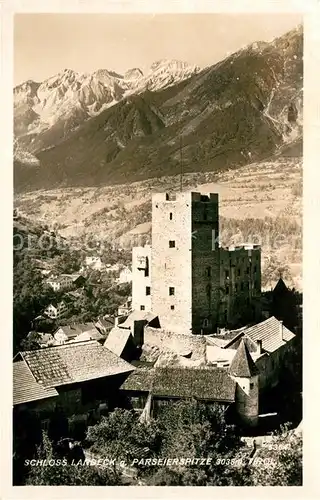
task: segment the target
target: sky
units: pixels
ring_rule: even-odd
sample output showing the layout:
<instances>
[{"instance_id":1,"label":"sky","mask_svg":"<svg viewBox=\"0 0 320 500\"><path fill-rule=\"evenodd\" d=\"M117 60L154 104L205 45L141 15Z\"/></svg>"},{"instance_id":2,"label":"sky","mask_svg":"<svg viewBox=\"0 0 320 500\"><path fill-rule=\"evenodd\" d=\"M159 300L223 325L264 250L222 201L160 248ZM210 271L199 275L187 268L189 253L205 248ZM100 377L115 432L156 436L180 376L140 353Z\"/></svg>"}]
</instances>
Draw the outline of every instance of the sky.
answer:
<instances>
[{"instance_id":1,"label":"sky","mask_svg":"<svg viewBox=\"0 0 320 500\"><path fill-rule=\"evenodd\" d=\"M298 14L270 14L261 14L135 14L16 14L14 21L14 85L29 79L41 81L67 68L80 72L91 72L103 68L122 73L133 67L139 67L145 70L155 61L161 59L178 59L203 67L211 65L222 59L231 53L255 41L269 41L302 23L302 16Z\"/></svg>"}]
</instances>

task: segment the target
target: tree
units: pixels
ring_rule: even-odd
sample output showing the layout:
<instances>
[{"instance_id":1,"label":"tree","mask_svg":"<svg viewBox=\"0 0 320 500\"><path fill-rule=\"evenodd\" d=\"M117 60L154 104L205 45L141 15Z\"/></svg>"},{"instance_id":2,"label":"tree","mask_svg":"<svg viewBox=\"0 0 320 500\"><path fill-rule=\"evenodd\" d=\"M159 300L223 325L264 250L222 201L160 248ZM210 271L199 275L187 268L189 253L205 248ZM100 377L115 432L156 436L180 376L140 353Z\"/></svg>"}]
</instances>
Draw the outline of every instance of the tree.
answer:
<instances>
[{"instance_id":1,"label":"tree","mask_svg":"<svg viewBox=\"0 0 320 500\"><path fill-rule=\"evenodd\" d=\"M283 426L279 433L275 435L273 440L270 444L270 449L266 449L264 454L259 455L262 459L270 457L273 460L269 462L261 460L252 469L252 484L260 486L302 486L302 437L293 433L292 431L288 431L287 427Z\"/></svg>"},{"instance_id":2,"label":"tree","mask_svg":"<svg viewBox=\"0 0 320 500\"><path fill-rule=\"evenodd\" d=\"M70 465L67 461L60 458L54 453L52 445L47 435L44 432L43 439L43 444L39 446L36 459L48 461L46 466L36 465L31 467L26 483L27 485L38 486L58 486L62 485L71 486L96 486L115 485L119 484L119 478L114 475L111 470L87 465Z\"/></svg>"}]
</instances>

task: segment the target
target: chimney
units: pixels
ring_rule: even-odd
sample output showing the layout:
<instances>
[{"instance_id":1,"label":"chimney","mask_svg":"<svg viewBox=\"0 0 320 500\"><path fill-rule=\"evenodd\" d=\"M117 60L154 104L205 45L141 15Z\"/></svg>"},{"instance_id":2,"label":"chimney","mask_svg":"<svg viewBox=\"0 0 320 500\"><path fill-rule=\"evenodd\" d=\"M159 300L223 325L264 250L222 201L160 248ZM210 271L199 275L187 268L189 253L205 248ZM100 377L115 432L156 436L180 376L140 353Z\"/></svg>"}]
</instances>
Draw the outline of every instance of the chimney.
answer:
<instances>
[{"instance_id":1,"label":"chimney","mask_svg":"<svg viewBox=\"0 0 320 500\"><path fill-rule=\"evenodd\" d=\"M257 353L259 356L262 352L262 339L261 341L260 339L256 341L258 347L257 352Z\"/></svg>"},{"instance_id":2,"label":"chimney","mask_svg":"<svg viewBox=\"0 0 320 500\"><path fill-rule=\"evenodd\" d=\"M281 320L279 320L279 325L280 337L282 341L283 339L283 321Z\"/></svg>"},{"instance_id":3,"label":"chimney","mask_svg":"<svg viewBox=\"0 0 320 500\"><path fill-rule=\"evenodd\" d=\"M135 320L133 323L133 336L134 342L137 347L142 347L142 346L144 342L144 327L147 321L143 320Z\"/></svg>"}]
</instances>

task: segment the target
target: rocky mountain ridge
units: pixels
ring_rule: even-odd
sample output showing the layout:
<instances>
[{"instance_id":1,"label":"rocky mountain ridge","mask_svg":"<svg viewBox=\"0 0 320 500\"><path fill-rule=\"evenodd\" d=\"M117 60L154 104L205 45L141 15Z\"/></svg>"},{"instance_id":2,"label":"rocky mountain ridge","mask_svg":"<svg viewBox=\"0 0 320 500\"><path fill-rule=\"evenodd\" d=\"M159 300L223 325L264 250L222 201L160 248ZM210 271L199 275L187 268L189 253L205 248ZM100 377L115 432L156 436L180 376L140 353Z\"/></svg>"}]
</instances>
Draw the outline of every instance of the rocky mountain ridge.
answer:
<instances>
[{"instance_id":1,"label":"rocky mountain ridge","mask_svg":"<svg viewBox=\"0 0 320 500\"><path fill-rule=\"evenodd\" d=\"M242 49L216 64L193 74L185 80L187 66L159 61L152 68L152 74L157 74L162 86L160 90L152 88L152 81L147 90L126 95L113 105L121 78L107 71L99 72L100 81L92 74L90 88L96 84L95 94L103 93L100 80L108 80L110 96L100 96L107 108L97 114L88 89L88 75L76 91L83 96L86 106L94 116L83 119L84 108L76 105L70 117L67 110L49 129L19 136L19 145L33 153L39 159L40 167L26 171L21 164L15 166L15 186L17 191L59 187L108 185L178 174L182 168L184 172L221 172L254 162L265 160L279 153L296 156L302 155L303 39L302 26L269 43L256 43ZM136 67L132 73L136 88L146 88L146 77ZM171 84L166 69L170 63L183 78L179 83ZM61 91L52 80L49 85L53 87L50 95L41 90L43 99L58 99ZM27 102L34 102L34 87L29 86L28 98L20 99L19 109ZM71 87L80 85L71 73L65 71L64 77ZM38 109L35 103L32 109L26 107L29 114ZM16 113L17 127L22 125Z\"/></svg>"},{"instance_id":2,"label":"rocky mountain ridge","mask_svg":"<svg viewBox=\"0 0 320 500\"><path fill-rule=\"evenodd\" d=\"M70 69L66 69L40 83L29 80L14 88L14 116L15 134L21 145L31 152L41 149L41 144L37 140L37 135L44 133L59 124L63 126L67 135L89 118L98 114L131 94L138 94L148 89L155 91L168 86L173 85L199 72L199 68L177 60L163 60L154 62L145 74L138 68L130 69L123 75L104 69L97 70L93 73L79 73ZM45 148L52 145L44 143Z\"/></svg>"}]
</instances>

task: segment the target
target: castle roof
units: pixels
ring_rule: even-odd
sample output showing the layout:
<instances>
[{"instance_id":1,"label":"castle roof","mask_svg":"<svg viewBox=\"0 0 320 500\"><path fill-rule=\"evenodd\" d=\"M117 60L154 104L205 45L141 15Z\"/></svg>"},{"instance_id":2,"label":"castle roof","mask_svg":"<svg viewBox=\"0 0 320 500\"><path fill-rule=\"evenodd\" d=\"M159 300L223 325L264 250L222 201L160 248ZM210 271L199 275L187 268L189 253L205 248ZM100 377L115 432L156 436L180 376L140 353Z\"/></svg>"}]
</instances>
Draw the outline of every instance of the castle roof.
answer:
<instances>
[{"instance_id":1,"label":"castle roof","mask_svg":"<svg viewBox=\"0 0 320 500\"><path fill-rule=\"evenodd\" d=\"M245 377L249 378L254 375L258 374L258 370L252 358L248 348L245 341L242 339L234 357L229 368L229 374L238 377Z\"/></svg>"},{"instance_id":2,"label":"castle roof","mask_svg":"<svg viewBox=\"0 0 320 500\"><path fill-rule=\"evenodd\" d=\"M282 294L288 292L288 288L282 278L280 277L276 285L273 290L273 293L280 294Z\"/></svg>"},{"instance_id":3,"label":"castle roof","mask_svg":"<svg viewBox=\"0 0 320 500\"><path fill-rule=\"evenodd\" d=\"M131 374L127 378L120 388L124 390L148 392L151 391L155 397L164 398L195 398L200 400L204 400L230 403L235 401L235 394L236 382L229 375L227 370L220 368L211 369L206 368L166 367L161 368L138 368Z\"/></svg>"}]
</instances>

